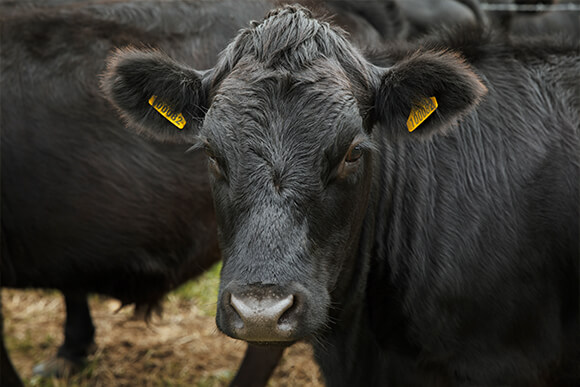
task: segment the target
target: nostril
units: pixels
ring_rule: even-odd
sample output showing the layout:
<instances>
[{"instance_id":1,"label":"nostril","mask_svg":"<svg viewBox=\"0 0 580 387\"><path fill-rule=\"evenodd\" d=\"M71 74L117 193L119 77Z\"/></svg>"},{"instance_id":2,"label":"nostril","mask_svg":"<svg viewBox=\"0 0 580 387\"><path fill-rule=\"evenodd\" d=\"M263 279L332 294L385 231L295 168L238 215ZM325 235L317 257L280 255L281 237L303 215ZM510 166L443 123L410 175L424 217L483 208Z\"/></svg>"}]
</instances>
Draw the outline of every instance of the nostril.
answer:
<instances>
[{"instance_id":1,"label":"nostril","mask_svg":"<svg viewBox=\"0 0 580 387\"><path fill-rule=\"evenodd\" d=\"M233 313L230 313L231 319L230 321L234 328L237 329L242 329L244 326L244 322L242 316L238 310L239 307L240 309L240 305L236 306L232 301L232 297L230 294L229 299L229 304L232 309L233 309Z\"/></svg>"},{"instance_id":2,"label":"nostril","mask_svg":"<svg viewBox=\"0 0 580 387\"><path fill-rule=\"evenodd\" d=\"M285 310L278 320L279 329L284 330L291 330L295 329L303 309L303 304L299 296L295 295L293 300L293 304Z\"/></svg>"},{"instance_id":3,"label":"nostril","mask_svg":"<svg viewBox=\"0 0 580 387\"><path fill-rule=\"evenodd\" d=\"M248 305L240 299L234 295L230 295L230 305L231 305L238 316L243 319L243 316L247 315L250 313Z\"/></svg>"}]
</instances>

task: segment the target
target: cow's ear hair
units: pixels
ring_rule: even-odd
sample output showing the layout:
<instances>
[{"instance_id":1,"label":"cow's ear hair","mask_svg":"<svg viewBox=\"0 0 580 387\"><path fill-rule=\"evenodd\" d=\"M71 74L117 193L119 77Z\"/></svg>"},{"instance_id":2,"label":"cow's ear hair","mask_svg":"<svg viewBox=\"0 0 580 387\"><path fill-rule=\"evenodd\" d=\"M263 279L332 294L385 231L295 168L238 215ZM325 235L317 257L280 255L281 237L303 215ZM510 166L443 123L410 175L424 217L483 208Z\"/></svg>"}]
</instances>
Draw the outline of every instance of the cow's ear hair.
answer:
<instances>
[{"instance_id":1,"label":"cow's ear hair","mask_svg":"<svg viewBox=\"0 0 580 387\"><path fill-rule=\"evenodd\" d=\"M135 129L141 134L165 142L193 142L208 106L203 73L179 64L161 52L152 50L146 51L127 48L118 50L109 57L106 70L101 81L101 88L109 101L117 107L128 126ZM155 109L153 105L166 114L165 115Z\"/></svg>"},{"instance_id":2,"label":"cow's ear hair","mask_svg":"<svg viewBox=\"0 0 580 387\"><path fill-rule=\"evenodd\" d=\"M465 114L475 107L488 90L480 79L463 59L455 53L426 51L418 52L388 68L379 71L381 79L375 98L375 118L381 127L389 131L388 135L395 140L404 137L428 137L435 133L444 132ZM433 112L419 124L429 110Z\"/></svg>"}]
</instances>

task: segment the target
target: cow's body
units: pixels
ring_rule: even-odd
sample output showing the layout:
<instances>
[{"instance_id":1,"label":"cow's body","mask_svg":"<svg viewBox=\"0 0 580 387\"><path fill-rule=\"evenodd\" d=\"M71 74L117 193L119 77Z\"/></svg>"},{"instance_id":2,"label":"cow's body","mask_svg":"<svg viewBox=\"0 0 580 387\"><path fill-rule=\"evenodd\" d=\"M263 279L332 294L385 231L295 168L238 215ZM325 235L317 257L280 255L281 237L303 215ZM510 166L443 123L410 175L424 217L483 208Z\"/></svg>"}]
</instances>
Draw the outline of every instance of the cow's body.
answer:
<instances>
[{"instance_id":1,"label":"cow's body","mask_svg":"<svg viewBox=\"0 0 580 387\"><path fill-rule=\"evenodd\" d=\"M304 9L289 7L271 13L263 22L241 32L212 70L203 73L174 62L153 51L121 51L111 61L103 88L128 121L163 140L194 138L207 151L224 263L217 319L218 327L229 336L247 341L286 344L301 339L310 339L328 385L492 386L579 385L579 189L580 103L577 92L580 62L577 42L510 43L481 31L463 30L416 46L390 47L367 62L336 30L310 17ZM193 122L179 133L146 106L146 98L154 91ZM439 107L410 134L405 123L413 109L424 109L428 97L436 97Z\"/></svg>"},{"instance_id":2,"label":"cow's body","mask_svg":"<svg viewBox=\"0 0 580 387\"><path fill-rule=\"evenodd\" d=\"M98 87L99 75L104 69L106 56L113 48L130 44L158 47L176 58L207 68L215 62L217 54L247 21L264 14L269 6L266 2L250 2L244 10L223 14L233 8L229 2L172 2L171 8L152 2L114 2L63 6L41 9L36 6L6 7L2 22L1 96L2 160L2 235L1 284L7 287L38 287L59 289L65 294L67 314L64 343L59 350L58 360L36 369L41 373L60 373L83 360L93 346L94 330L85 295L94 292L119 298L124 304L134 303L153 309L168 291L201 273L219 259L212 202L205 164L199 152L185 153L187 147L175 148L142 139L125 131L113 108L103 99ZM2 380L10 386L10 370L3 355Z\"/></svg>"}]
</instances>

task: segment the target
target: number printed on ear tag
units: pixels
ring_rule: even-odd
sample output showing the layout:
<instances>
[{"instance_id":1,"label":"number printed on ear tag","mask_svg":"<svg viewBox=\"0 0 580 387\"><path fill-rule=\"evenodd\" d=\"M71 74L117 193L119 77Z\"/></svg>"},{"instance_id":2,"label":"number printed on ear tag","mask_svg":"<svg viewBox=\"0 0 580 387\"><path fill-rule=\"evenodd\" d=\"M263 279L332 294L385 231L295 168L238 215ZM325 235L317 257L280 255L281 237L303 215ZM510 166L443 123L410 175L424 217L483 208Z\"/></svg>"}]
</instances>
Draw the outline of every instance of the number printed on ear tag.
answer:
<instances>
[{"instance_id":1,"label":"number printed on ear tag","mask_svg":"<svg viewBox=\"0 0 580 387\"><path fill-rule=\"evenodd\" d=\"M183 129L186 123L186 121L181 113L173 111L168 105L161 101L157 99L157 96L153 95L148 101L151 106L157 111L174 125L180 129Z\"/></svg>"},{"instance_id":2,"label":"number printed on ear tag","mask_svg":"<svg viewBox=\"0 0 580 387\"><path fill-rule=\"evenodd\" d=\"M416 106L412 107L407 123L407 127L410 133L413 131L423 122L437 109L438 105L437 101L435 97L431 97L429 98L425 98L419 101Z\"/></svg>"}]
</instances>

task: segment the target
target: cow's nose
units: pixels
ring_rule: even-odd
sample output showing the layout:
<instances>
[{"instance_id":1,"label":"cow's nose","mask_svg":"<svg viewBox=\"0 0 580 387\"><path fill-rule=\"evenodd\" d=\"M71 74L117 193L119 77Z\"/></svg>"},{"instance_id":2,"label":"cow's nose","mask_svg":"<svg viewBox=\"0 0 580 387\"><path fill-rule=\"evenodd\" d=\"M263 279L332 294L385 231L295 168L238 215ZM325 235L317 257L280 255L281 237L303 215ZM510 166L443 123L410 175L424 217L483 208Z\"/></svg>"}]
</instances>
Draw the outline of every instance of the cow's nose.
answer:
<instances>
[{"instance_id":1,"label":"cow's nose","mask_svg":"<svg viewBox=\"0 0 580 387\"><path fill-rule=\"evenodd\" d=\"M230 309L229 318L229 334L239 339L252 342L279 342L292 341L296 339L296 333L299 321L299 297L296 295L271 291L271 289L261 289L257 291L253 289L252 291L236 292L229 293L226 298L229 302Z\"/></svg>"},{"instance_id":2,"label":"cow's nose","mask_svg":"<svg viewBox=\"0 0 580 387\"><path fill-rule=\"evenodd\" d=\"M282 314L292 306L294 296L290 295L282 299L268 299L260 300L253 297L246 297L240 296L240 298L233 294L232 293L230 301L232 306L238 314L242 321L247 324L258 324L262 323L267 324L277 325Z\"/></svg>"},{"instance_id":3,"label":"cow's nose","mask_svg":"<svg viewBox=\"0 0 580 387\"><path fill-rule=\"evenodd\" d=\"M276 335L283 335L292 329L289 325L280 320L281 317L293 304L294 295L289 295L284 298L279 299L275 298L268 298L260 299L250 296L238 296L232 294L230 300L231 305L237 313L240 319L241 324L234 324L234 328L238 328L240 334L242 334L246 340L250 339L257 340L266 336L271 336L272 334L266 332L272 332Z\"/></svg>"}]
</instances>

